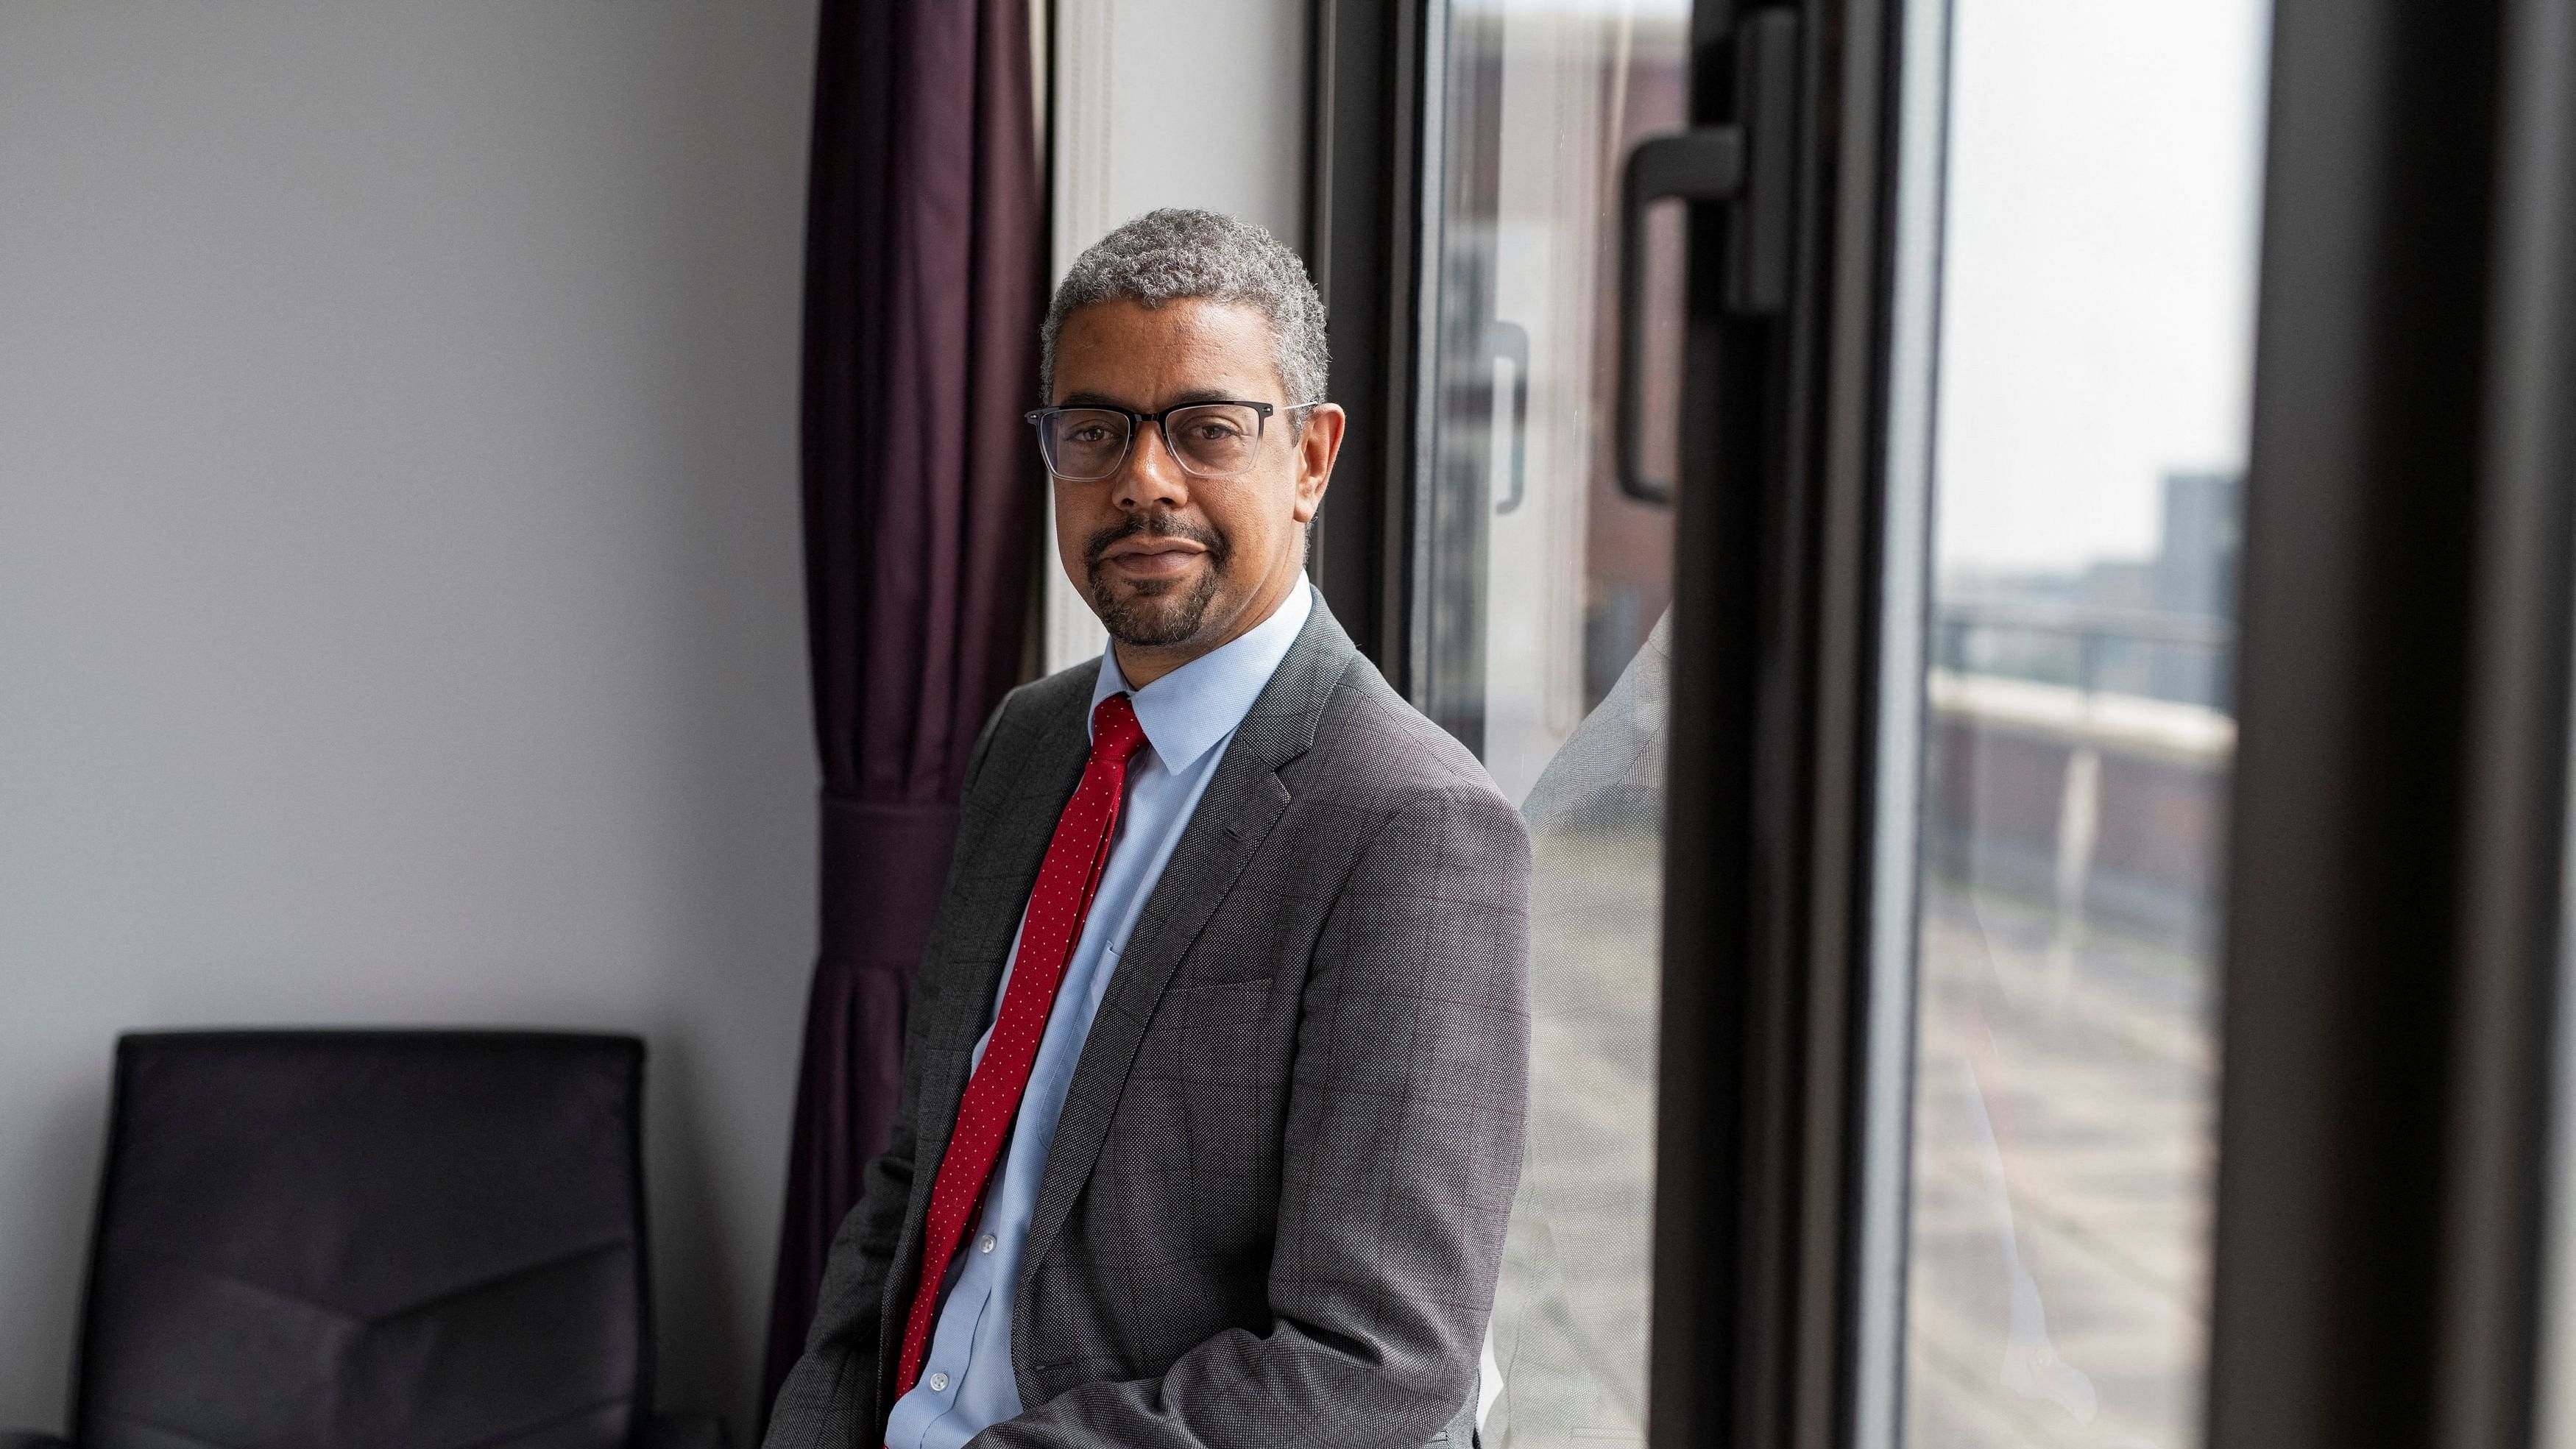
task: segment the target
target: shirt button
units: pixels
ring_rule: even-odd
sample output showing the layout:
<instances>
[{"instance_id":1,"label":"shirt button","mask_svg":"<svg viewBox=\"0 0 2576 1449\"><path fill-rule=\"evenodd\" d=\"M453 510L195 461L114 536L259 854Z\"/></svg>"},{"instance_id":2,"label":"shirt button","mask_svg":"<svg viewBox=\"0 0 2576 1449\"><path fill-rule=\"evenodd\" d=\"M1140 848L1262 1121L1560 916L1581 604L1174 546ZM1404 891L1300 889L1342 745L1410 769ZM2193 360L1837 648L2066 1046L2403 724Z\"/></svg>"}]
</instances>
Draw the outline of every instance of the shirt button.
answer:
<instances>
[{"instance_id":1,"label":"shirt button","mask_svg":"<svg viewBox=\"0 0 2576 1449\"><path fill-rule=\"evenodd\" d=\"M982 1237L978 1244L978 1253L989 1254L995 1251L997 1246L997 1237L988 1234Z\"/></svg>"},{"instance_id":2,"label":"shirt button","mask_svg":"<svg viewBox=\"0 0 2576 1449\"><path fill-rule=\"evenodd\" d=\"M933 1392L943 1392L947 1389L949 1382L949 1376L943 1372L935 1372L929 1376L928 1385Z\"/></svg>"}]
</instances>

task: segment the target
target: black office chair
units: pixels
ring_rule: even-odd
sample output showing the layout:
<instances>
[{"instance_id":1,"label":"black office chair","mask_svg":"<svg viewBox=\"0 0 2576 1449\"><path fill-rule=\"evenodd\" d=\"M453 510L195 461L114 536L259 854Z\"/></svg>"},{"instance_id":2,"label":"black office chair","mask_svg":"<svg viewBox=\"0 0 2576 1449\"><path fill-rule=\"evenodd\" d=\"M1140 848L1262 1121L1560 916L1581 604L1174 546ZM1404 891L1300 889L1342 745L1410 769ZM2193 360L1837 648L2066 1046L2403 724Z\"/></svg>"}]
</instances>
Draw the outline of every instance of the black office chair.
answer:
<instances>
[{"instance_id":1,"label":"black office chair","mask_svg":"<svg viewBox=\"0 0 2576 1449\"><path fill-rule=\"evenodd\" d=\"M620 1449L636 1445L723 1449L722 1425L708 1416L653 1417L640 1136L641 1043L631 1037L507 1032L257 1032L131 1034L118 1045L113 1109L71 1398L71 1442L83 1449L200 1449L209 1445L313 1449ZM0 1433L0 1449L64 1445L58 1438Z\"/></svg>"}]
</instances>

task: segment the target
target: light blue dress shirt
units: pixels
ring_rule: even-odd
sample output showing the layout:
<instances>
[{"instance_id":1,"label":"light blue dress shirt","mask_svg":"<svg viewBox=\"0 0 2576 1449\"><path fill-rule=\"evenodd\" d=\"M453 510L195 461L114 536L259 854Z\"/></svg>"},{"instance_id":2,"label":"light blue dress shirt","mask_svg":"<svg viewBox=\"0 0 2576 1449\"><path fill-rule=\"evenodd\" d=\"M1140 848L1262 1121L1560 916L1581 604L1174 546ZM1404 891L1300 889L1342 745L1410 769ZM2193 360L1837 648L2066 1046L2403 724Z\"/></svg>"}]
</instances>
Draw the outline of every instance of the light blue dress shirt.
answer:
<instances>
[{"instance_id":1,"label":"light blue dress shirt","mask_svg":"<svg viewBox=\"0 0 2576 1449\"><path fill-rule=\"evenodd\" d=\"M1295 589L1269 617L1246 634L1130 694L1149 747L1130 762L1126 795L1102 878L1058 991L1009 1140L987 1193L985 1210L955 1258L918 1383L890 1411L887 1449L956 1449L985 1427L1020 1413L1010 1354L1012 1321L1024 1245L1053 1135L1088 1031L1131 931L1236 731L1311 614L1310 586ZM1128 688L1111 651L1103 652L1092 705ZM991 1032L990 1022L972 1057L979 1064Z\"/></svg>"}]
</instances>

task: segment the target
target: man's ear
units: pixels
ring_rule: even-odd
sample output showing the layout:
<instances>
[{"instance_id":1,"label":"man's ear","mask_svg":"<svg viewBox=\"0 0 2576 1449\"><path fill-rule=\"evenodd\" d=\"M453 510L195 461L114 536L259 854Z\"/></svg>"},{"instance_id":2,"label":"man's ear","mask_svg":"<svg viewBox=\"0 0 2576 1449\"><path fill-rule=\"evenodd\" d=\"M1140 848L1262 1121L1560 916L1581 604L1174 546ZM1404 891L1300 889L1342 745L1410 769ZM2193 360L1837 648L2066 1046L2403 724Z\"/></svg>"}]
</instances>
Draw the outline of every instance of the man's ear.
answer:
<instances>
[{"instance_id":1,"label":"man's ear","mask_svg":"<svg viewBox=\"0 0 2576 1449\"><path fill-rule=\"evenodd\" d=\"M1300 524L1310 522L1321 505L1346 428L1347 416L1338 404L1321 403L1306 410L1297 438L1297 496L1294 517Z\"/></svg>"}]
</instances>

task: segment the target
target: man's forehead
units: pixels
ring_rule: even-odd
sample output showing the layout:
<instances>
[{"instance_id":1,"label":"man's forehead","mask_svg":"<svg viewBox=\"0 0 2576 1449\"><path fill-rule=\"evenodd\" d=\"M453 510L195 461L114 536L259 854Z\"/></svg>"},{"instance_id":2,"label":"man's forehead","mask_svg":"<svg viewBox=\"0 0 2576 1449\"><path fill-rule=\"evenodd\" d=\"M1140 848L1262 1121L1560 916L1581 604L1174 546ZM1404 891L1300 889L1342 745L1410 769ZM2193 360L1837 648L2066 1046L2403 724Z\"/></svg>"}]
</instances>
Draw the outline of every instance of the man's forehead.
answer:
<instances>
[{"instance_id":1,"label":"man's forehead","mask_svg":"<svg viewBox=\"0 0 2576 1449\"><path fill-rule=\"evenodd\" d=\"M1054 384L1059 400L1086 393L1107 400L1112 393L1133 404L1151 401L1140 394L1266 397L1279 388L1275 346L1266 314L1249 304L1208 299L1182 299L1152 307L1130 299L1116 299L1081 308L1066 319L1058 333Z\"/></svg>"}]
</instances>

